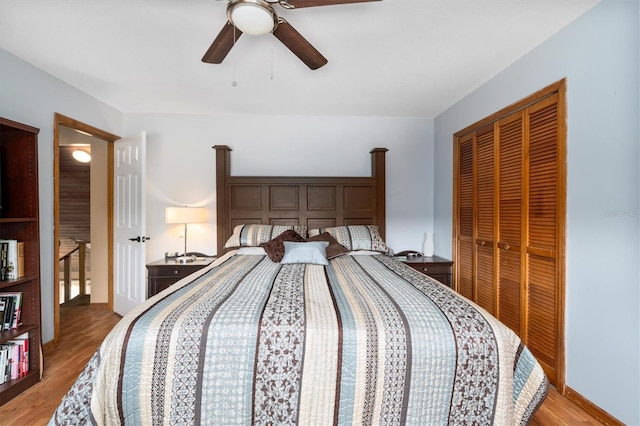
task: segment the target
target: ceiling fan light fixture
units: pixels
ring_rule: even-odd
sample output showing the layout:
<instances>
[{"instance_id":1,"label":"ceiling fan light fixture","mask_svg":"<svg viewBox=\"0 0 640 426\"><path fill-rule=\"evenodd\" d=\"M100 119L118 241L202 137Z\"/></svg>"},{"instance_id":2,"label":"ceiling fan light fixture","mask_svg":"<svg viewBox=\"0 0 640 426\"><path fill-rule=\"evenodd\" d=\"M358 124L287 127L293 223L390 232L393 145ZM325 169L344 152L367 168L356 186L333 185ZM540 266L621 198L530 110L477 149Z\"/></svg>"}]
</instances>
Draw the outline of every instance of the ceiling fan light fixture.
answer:
<instances>
[{"instance_id":1,"label":"ceiling fan light fixture","mask_svg":"<svg viewBox=\"0 0 640 426\"><path fill-rule=\"evenodd\" d=\"M232 23L236 27L243 33L254 35L261 35L273 32L277 25L278 21L277 15L269 3L263 0L232 0L227 7L227 12L228 18Z\"/></svg>"}]
</instances>

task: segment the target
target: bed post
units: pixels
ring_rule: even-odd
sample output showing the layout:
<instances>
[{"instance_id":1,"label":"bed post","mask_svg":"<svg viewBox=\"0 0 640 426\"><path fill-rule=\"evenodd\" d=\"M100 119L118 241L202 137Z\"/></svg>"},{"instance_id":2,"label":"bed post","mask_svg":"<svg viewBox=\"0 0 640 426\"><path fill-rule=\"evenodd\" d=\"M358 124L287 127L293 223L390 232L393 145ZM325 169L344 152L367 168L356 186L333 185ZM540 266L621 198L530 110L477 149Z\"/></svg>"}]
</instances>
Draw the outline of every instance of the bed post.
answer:
<instances>
[{"instance_id":1,"label":"bed post","mask_svg":"<svg viewBox=\"0 0 640 426\"><path fill-rule=\"evenodd\" d=\"M216 220L217 242L217 257L223 254L223 248L225 241L227 229L226 230L227 219L226 204L227 206L226 193L226 182L230 175L230 156L231 148L226 145L216 145L212 147L216 150L216 210L217 216Z\"/></svg>"},{"instance_id":2,"label":"bed post","mask_svg":"<svg viewBox=\"0 0 640 426\"><path fill-rule=\"evenodd\" d=\"M381 237L386 241L386 170L385 155L388 149L384 148L375 148L370 151L372 155L372 176L376 181L375 189L376 187L376 219Z\"/></svg>"}]
</instances>

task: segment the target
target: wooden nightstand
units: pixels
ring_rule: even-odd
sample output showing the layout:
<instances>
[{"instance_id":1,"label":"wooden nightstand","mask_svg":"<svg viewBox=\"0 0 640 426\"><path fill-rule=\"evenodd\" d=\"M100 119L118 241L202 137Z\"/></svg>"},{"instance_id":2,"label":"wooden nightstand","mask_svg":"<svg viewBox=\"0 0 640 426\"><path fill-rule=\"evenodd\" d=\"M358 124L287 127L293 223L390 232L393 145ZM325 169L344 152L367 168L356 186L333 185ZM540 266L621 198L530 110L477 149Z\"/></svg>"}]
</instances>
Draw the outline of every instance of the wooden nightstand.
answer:
<instances>
[{"instance_id":1,"label":"wooden nightstand","mask_svg":"<svg viewBox=\"0 0 640 426\"><path fill-rule=\"evenodd\" d=\"M148 272L148 281L147 298L151 297L188 275L212 263L216 257L207 257L205 258L198 258L194 262L182 263L178 262L174 259L170 258L162 259L155 261L146 265Z\"/></svg>"},{"instance_id":2,"label":"wooden nightstand","mask_svg":"<svg viewBox=\"0 0 640 426\"><path fill-rule=\"evenodd\" d=\"M444 258L435 256L431 257L409 257L405 260L401 260L409 266L441 282L451 288L452 286L452 270L453 262Z\"/></svg>"}]
</instances>

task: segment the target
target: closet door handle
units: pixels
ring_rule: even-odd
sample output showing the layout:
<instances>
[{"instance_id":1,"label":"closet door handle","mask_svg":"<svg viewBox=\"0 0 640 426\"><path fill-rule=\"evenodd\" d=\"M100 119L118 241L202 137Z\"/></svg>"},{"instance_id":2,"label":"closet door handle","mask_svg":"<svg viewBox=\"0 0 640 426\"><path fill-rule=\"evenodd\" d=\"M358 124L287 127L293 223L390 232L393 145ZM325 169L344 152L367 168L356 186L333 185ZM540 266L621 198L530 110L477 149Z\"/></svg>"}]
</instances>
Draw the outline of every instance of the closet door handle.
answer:
<instances>
[{"instance_id":1,"label":"closet door handle","mask_svg":"<svg viewBox=\"0 0 640 426\"><path fill-rule=\"evenodd\" d=\"M498 249L503 248L504 244L491 239L487 240L478 238L479 239L475 239L475 243L478 247L482 247L491 248L491 249L496 248Z\"/></svg>"}]
</instances>

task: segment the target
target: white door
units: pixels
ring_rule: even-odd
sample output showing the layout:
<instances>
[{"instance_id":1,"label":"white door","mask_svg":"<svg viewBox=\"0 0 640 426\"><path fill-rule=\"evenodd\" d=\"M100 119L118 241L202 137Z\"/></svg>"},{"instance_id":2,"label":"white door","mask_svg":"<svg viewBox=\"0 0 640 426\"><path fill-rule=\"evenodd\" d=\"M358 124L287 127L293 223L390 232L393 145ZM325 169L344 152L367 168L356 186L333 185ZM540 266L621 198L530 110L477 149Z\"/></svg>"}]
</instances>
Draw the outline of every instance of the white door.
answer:
<instances>
[{"instance_id":1,"label":"white door","mask_svg":"<svg viewBox=\"0 0 640 426\"><path fill-rule=\"evenodd\" d=\"M147 238L145 234L145 180L146 131L141 134L121 139L115 142L114 149L114 187L115 191L114 222L114 311L123 316L146 299L145 270L145 242Z\"/></svg>"}]
</instances>

